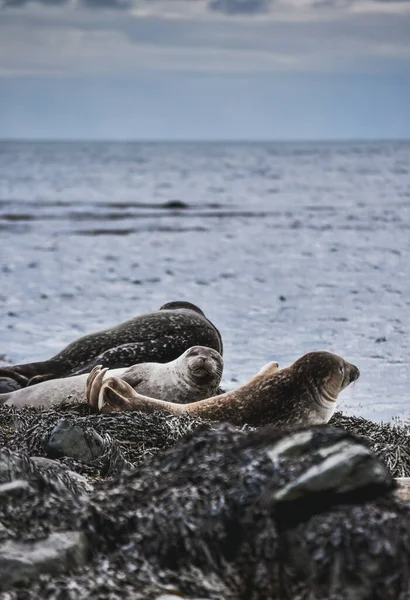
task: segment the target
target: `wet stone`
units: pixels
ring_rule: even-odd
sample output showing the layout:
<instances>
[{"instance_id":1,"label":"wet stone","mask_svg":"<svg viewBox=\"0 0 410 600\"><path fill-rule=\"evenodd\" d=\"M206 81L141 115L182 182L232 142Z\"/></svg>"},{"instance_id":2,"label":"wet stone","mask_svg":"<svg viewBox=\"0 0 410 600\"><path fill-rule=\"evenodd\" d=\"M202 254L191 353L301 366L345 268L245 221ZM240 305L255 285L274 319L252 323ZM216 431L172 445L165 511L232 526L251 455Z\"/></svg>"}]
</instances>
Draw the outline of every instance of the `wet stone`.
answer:
<instances>
[{"instance_id":1,"label":"wet stone","mask_svg":"<svg viewBox=\"0 0 410 600\"><path fill-rule=\"evenodd\" d=\"M60 486L65 491L69 486L72 492L76 494L88 494L93 491L93 487L86 477L59 464L57 461L43 457L32 457L30 460L37 472L54 479L53 480L56 486Z\"/></svg>"},{"instance_id":2,"label":"wet stone","mask_svg":"<svg viewBox=\"0 0 410 600\"><path fill-rule=\"evenodd\" d=\"M176 595L172 594L163 594L161 595L156 597L155 600L209 600L206 598L199 598L195 597L195 598L185 596L181 596L181 594Z\"/></svg>"},{"instance_id":3,"label":"wet stone","mask_svg":"<svg viewBox=\"0 0 410 600\"><path fill-rule=\"evenodd\" d=\"M104 443L103 439L96 431L91 428L86 430L68 420L63 419L57 423L51 433L48 441L46 450L48 456L52 458L69 457L86 463L90 463L101 455L103 451Z\"/></svg>"},{"instance_id":4,"label":"wet stone","mask_svg":"<svg viewBox=\"0 0 410 600\"><path fill-rule=\"evenodd\" d=\"M402 478L397 478L396 481L398 485L397 494L397 495L400 499L406 502L410 502L410 478L408 477L404 477Z\"/></svg>"},{"instance_id":5,"label":"wet stone","mask_svg":"<svg viewBox=\"0 0 410 600\"><path fill-rule=\"evenodd\" d=\"M273 461L288 458L296 458L301 456L305 453L309 446L309 445L313 438L313 433L308 430L306 431L298 432L285 437L285 438L276 443L272 449L267 452L269 458Z\"/></svg>"},{"instance_id":6,"label":"wet stone","mask_svg":"<svg viewBox=\"0 0 410 600\"><path fill-rule=\"evenodd\" d=\"M30 486L28 482L24 480L15 480L11 482L5 483L0 485L0 501L7 500L13 497L19 496L24 494L30 491Z\"/></svg>"},{"instance_id":7,"label":"wet stone","mask_svg":"<svg viewBox=\"0 0 410 600\"><path fill-rule=\"evenodd\" d=\"M71 568L85 565L87 561L87 543L84 534L77 532L66 532L53 533L43 540L32 543L24 543L9 541L0 545L0 590L4 591L17 584L22 585L36 579L42 574L55 575L66 571Z\"/></svg>"},{"instance_id":8,"label":"wet stone","mask_svg":"<svg viewBox=\"0 0 410 600\"><path fill-rule=\"evenodd\" d=\"M16 454L4 449L0 451L0 482L9 482L13 480L17 479L21 477L21 473L25 471L26 468L29 461L26 459Z\"/></svg>"},{"instance_id":9,"label":"wet stone","mask_svg":"<svg viewBox=\"0 0 410 600\"><path fill-rule=\"evenodd\" d=\"M150 455L137 451L144 457L132 471L125 471L117 477L94 482L94 492L76 504L76 496L61 493L39 481L37 502L28 499L7 507L0 505L2 523L11 530L6 549L10 549L11 540L25 551L34 544L47 544L52 531L82 531L88 538L93 559L85 568L41 578L29 571L32 580L23 579L25 599L52 598L134 598L138 600L252 600L264 598L334 600L407 600L410 589L408 558L410 551L410 510L392 494L393 483L387 471L374 472L372 464L383 464L355 436L331 427L315 427L290 433L276 429L240 430L226 424L205 429L192 422L181 441L182 419L158 420L158 416L109 415L100 422L112 431L123 432L124 441L157 443L154 433L165 437L161 447L168 450ZM271 494L298 481L305 486L304 478L308 473L308 496L299 503L308 509L303 513L291 503L274 501L267 507L260 501L267 489ZM29 465L40 462L45 477L62 478L63 466L57 461L30 458ZM340 503L346 492L364 489L371 492ZM326 506L320 506L322 498L331 498ZM11 599L18 598L19 590L13 589ZM330 487L326 485L325 474L331 475ZM291 519L296 511L300 516L298 523ZM95 425L101 418L91 418Z\"/></svg>"},{"instance_id":10,"label":"wet stone","mask_svg":"<svg viewBox=\"0 0 410 600\"><path fill-rule=\"evenodd\" d=\"M8 451L6 448L0 451L0 485L19 480L23 480L20 485L20 489L24 482L40 482L48 487L55 492L61 494L73 494L77 496L91 492L93 488L85 477L75 472L70 470L65 466L53 460L42 457L30 457L25 454Z\"/></svg>"},{"instance_id":11,"label":"wet stone","mask_svg":"<svg viewBox=\"0 0 410 600\"><path fill-rule=\"evenodd\" d=\"M392 478L387 469L376 457L371 451L361 444L356 444L349 441L343 441L336 444L317 450L317 454L321 461L311 466L288 484L272 493L272 499L278 502L289 502L306 498L310 496L329 493L336 494L346 494L370 486L379 487L388 489L392 487Z\"/></svg>"}]
</instances>

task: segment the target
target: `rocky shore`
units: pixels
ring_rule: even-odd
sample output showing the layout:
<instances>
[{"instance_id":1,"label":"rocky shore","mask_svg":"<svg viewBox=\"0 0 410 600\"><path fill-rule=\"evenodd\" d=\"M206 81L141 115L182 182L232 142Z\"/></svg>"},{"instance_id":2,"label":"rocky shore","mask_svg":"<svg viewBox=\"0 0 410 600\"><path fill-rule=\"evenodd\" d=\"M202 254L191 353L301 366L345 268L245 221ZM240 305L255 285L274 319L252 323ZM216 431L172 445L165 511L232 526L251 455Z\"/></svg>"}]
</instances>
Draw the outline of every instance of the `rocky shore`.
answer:
<instances>
[{"instance_id":1,"label":"rocky shore","mask_svg":"<svg viewBox=\"0 0 410 600\"><path fill-rule=\"evenodd\" d=\"M140 599L255 600L270 598L289 600L407 600L410 596L410 572L407 564L410 550L410 505L398 495L395 478L410 475L409 427L374 424L363 419L335 415L330 425L292 431L239 429L226 425L217 425L190 418L137 413L88 416L86 406L42 412L28 408L19 410L2 406L0 410L0 597L5 599L64 598Z\"/></svg>"}]
</instances>

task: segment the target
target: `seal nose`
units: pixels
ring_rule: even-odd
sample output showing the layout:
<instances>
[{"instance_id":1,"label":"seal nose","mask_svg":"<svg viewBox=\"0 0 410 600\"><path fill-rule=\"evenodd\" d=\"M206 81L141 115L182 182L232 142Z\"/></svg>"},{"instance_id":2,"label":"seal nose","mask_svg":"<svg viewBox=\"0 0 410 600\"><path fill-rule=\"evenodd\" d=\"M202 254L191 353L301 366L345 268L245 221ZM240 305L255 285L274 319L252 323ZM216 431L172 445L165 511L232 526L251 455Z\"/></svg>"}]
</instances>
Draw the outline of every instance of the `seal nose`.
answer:
<instances>
[{"instance_id":1,"label":"seal nose","mask_svg":"<svg viewBox=\"0 0 410 600\"><path fill-rule=\"evenodd\" d=\"M360 372L358 368L354 365L352 365L352 367L350 371L350 382L353 382L357 380L360 376Z\"/></svg>"},{"instance_id":2,"label":"seal nose","mask_svg":"<svg viewBox=\"0 0 410 600\"><path fill-rule=\"evenodd\" d=\"M204 368L204 367L206 363L206 358L202 356L195 356L194 359L193 364L195 369L199 369Z\"/></svg>"}]
</instances>

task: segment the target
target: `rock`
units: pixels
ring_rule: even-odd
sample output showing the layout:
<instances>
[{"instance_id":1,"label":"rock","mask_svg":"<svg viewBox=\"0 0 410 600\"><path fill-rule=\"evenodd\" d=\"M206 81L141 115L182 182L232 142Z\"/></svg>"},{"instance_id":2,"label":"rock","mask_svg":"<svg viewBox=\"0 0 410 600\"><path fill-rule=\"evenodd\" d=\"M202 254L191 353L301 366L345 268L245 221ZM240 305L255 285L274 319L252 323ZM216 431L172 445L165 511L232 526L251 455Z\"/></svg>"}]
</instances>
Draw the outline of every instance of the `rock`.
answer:
<instances>
[{"instance_id":1,"label":"rock","mask_svg":"<svg viewBox=\"0 0 410 600\"><path fill-rule=\"evenodd\" d=\"M9 451L5 449L0 449L0 483L12 481L16 479L25 479L27 478L21 474L30 472L30 462L28 457Z\"/></svg>"},{"instance_id":2,"label":"rock","mask_svg":"<svg viewBox=\"0 0 410 600\"><path fill-rule=\"evenodd\" d=\"M28 482L24 480L14 480L13 482L5 483L0 485L0 502L4 500L8 501L12 497L19 496L31 490L31 488Z\"/></svg>"},{"instance_id":3,"label":"rock","mask_svg":"<svg viewBox=\"0 0 410 600\"><path fill-rule=\"evenodd\" d=\"M68 420L64 419L59 421L52 431L49 438L46 449L47 455L52 458L69 457L86 463L90 463L102 454L104 445L103 439L96 431L91 428L84 429Z\"/></svg>"},{"instance_id":4,"label":"rock","mask_svg":"<svg viewBox=\"0 0 410 600\"><path fill-rule=\"evenodd\" d=\"M410 502L410 478L408 477L403 477L401 478L396 478L396 482L398 485L397 491L397 495L401 500L405 501Z\"/></svg>"},{"instance_id":5,"label":"rock","mask_svg":"<svg viewBox=\"0 0 410 600\"><path fill-rule=\"evenodd\" d=\"M205 598L194 598L185 596L178 593L178 595L170 594L163 594L159 596L156 597L155 600L208 600Z\"/></svg>"},{"instance_id":6,"label":"rock","mask_svg":"<svg viewBox=\"0 0 410 600\"><path fill-rule=\"evenodd\" d=\"M394 483L383 463L356 436L326 425L288 432L271 428L241 431L229 425L212 425L211 429L188 419L126 413L78 420L72 415L71 421L84 429L98 427L105 444L105 454L89 466L67 458L65 462L94 477L96 465L116 450L115 442L111 447L105 437L115 431L114 442L121 437L122 449L137 460L140 466L95 484L95 490L86 496L76 497L72 475L57 461L20 454L8 459L15 476L28 480L36 492L34 498L24 497L20 503L0 503L0 520L10 531L7 549L17 540L47 540L35 544L48 545L49 534L56 531L83 531L95 552L88 567L66 575L39 577L23 590L25 599L50 598L134 598L138 600L221 600L253 600L257 598L357 600L403 600L410 597L410 574L407 561L410 554L410 509L394 495ZM49 421L46 413L36 434L39 440L47 439L57 420ZM33 428L27 430L27 438L33 439ZM0 467L7 462L0 451ZM26 554L28 546L19 542ZM41 454L41 444L34 449Z\"/></svg>"},{"instance_id":7,"label":"rock","mask_svg":"<svg viewBox=\"0 0 410 600\"><path fill-rule=\"evenodd\" d=\"M66 571L74 567L83 566L87 561L87 542L83 533L67 531L63 532L53 533L44 540L32 543L23 543L12 541L8 541L0 545L0 590L5 591L15 584L26 585L31 581L36 579L42 574L55 575Z\"/></svg>"},{"instance_id":8,"label":"rock","mask_svg":"<svg viewBox=\"0 0 410 600\"><path fill-rule=\"evenodd\" d=\"M2 541L8 539L10 536L10 532L0 521L0 541Z\"/></svg>"},{"instance_id":9,"label":"rock","mask_svg":"<svg viewBox=\"0 0 410 600\"><path fill-rule=\"evenodd\" d=\"M55 461L42 457L35 457L31 458L23 453L11 452L5 449L0 449L0 484L23 480L27 482L46 484L50 490L59 493L69 493L77 496L90 493L93 488L86 478L81 475L69 470L66 466L62 465Z\"/></svg>"},{"instance_id":10,"label":"rock","mask_svg":"<svg viewBox=\"0 0 410 600\"><path fill-rule=\"evenodd\" d=\"M322 459L318 464L314 464L282 488L273 490L270 495L271 500L281 503L304 499L314 495L327 494L344 494L371 486L388 489L392 487L392 478L387 469L368 448L360 444L349 441L341 441L336 444L316 450L316 454ZM291 447L290 442L298 436L291 436L281 441L277 446L283 446L288 442L288 446L285 453L291 454ZM303 448L305 444L297 440L296 450ZM299 439L305 434L307 443L309 432L301 432ZM273 456L271 451L268 456Z\"/></svg>"},{"instance_id":11,"label":"rock","mask_svg":"<svg viewBox=\"0 0 410 600\"><path fill-rule=\"evenodd\" d=\"M313 434L312 431L307 430L305 431L297 432L287 436L275 444L272 449L269 449L267 453L269 457L272 461L289 458L296 458L302 456L308 448L313 438Z\"/></svg>"},{"instance_id":12,"label":"rock","mask_svg":"<svg viewBox=\"0 0 410 600\"><path fill-rule=\"evenodd\" d=\"M80 494L89 494L93 491L93 487L86 477L67 468L54 460L43 457L31 457L31 462L34 466L37 473L41 473L45 477L46 475L48 480L52 480L55 486L62 488L65 490L70 489L71 492L77 495Z\"/></svg>"},{"instance_id":13,"label":"rock","mask_svg":"<svg viewBox=\"0 0 410 600\"><path fill-rule=\"evenodd\" d=\"M111 557L111 573L117 587L121 586L117 571L143 557L154 573L170 572L171 576L160 583L176 584L177 590L162 590L153 597L164 595L201 598L247 600L251 598L323 598L358 600L398 600L410 592L408 557L410 550L410 511L398 505L392 492L394 484L386 468L370 450L354 436L330 427L316 427L290 433L268 428L256 431L241 432L222 424L211 431L197 430L170 450L147 461L137 469L95 493L91 501L88 526L98 539L98 546L102 553ZM204 588L203 580L212 573L229 589L230 595L217 595ZM199 570L194 584L186 579L186 566ZM268 490L271 502L260 502ZM99 578L104 570L102 564L94 577ZM343 596L344 586L349 593Z\"/></svg>"}]
</instances>

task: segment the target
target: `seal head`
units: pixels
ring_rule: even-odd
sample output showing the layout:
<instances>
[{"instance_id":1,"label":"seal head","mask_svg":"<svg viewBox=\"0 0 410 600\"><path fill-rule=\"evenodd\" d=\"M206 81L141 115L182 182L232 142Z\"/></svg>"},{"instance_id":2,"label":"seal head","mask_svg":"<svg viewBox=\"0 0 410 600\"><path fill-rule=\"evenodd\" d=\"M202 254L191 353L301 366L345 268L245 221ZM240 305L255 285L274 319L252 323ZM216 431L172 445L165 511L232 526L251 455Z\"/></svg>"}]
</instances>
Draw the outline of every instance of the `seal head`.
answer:
<instances>
[{"instance_id":1,"label":"seal head","mask_svg":"<svg viewBox=\"0 0 410 600\"><path fill-rule=\"evenodd\" d=\"M219 385L223 369L223 360L221 356L217 351L210 348L199 346L193 346L184 353L177 362L176 367L182 377L185 372L188 373L191 381L196 382L200 385L213 382ZM181 369L181 363L186 362L186 370Z\"/></svg>"},{"instance_id":2,"label":"seal head","mask_svg":"<svg viewBox=\"0 0 410 600\"><path fill-rule=\"evenodd\" d=\"M358 379L360 375L359 369L354 365L346 361L339 356L326 351L312 352L306 354L292 364L292 374L294 385L302 384L309 391L312 398L318 406L319 410L323 415L327 422L333 414L339 393L349 385ZM328 417L326 413L332 413Z\"/></svg>"}]
</instances>

